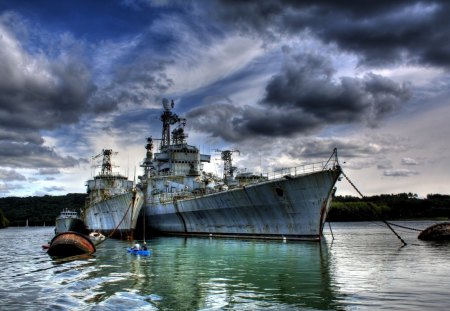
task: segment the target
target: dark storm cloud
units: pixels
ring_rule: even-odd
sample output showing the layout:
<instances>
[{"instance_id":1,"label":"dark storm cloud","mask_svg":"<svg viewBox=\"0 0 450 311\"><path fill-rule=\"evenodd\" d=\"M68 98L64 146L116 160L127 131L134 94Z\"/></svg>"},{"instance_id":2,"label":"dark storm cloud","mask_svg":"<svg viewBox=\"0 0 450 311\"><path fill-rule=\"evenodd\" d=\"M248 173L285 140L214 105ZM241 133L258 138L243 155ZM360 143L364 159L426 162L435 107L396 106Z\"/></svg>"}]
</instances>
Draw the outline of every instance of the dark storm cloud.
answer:
<instances>
[{"instance_id":1,"label":"dark storm cloud","mask_svg":"<svg viewBox=\"0 0 450 311\"><path fill-rule=\"evenodd\" d=\"M48 62L40 55L31 55L21 48L16 39L6 28L2 27L0 18L0 75L4 78L0 79L0 132L5 136L12 132L24 135L21 140L37 142L35 131L47 129L53 129L63 124L73 123L78 121L81 114L87 110L87 100L95 89L90 77L89 71L82 61L76 58L67 57L53 62Z\"/></svg>"},{"instance_id":2,"label":"dark storm cloud","mask_svg":"<svg viewBox=\"0 0 450 311\"><path fill-rule=\"evenodd\" d=\"M401 85L387 78L369 73L363 79L358 78L342 77L339 82L333 81L333 68L328 60L324 56L307 54L299 54L297 55L288 55L282 70L279 74L273 77L266 88L266 95L262 102L266 107L275 107L281 109L292 109L296 110L307 119L311 118L320 122L330 122L334 123L359 121L364 118L370 124L374 124L387 114L396 108L409 97L409 89L407 85Z\"/></svg>"},{"instance_id":3,"label":"dark storm cloud","mask_svg":"<svg viewBox=\"0 0 450 311\"><path fill-rule=\"evenodd\" d=\"M306 134L331 124L361 122L373 127L385 116L396 109L409 98L409 86L405 84L399 84L387 78L370 73L362 78L341 77L338 81L334 79L334 70L329 60L323 56L308 54L292 54L287 50L284 66L278 75L273 76L266 87L266 94L260 101L259 106L239 106L227 103L213 104L191 110L186 116L195 120L192 126L198 130L211 133L212 137L220 137L227 141L239 141L254 136L283 137L298 134Z\"/></svg>"},{"instance_id":4,"label":"dark storm cloud","mask_svg":"<svg viewBox=\"0 0 450 311\"><path fill-rule=\"evenodd\" d=\"M7 194L14 190L21 189L23 188L23 186L18 184L6 183L0 183L0 194Z\"/></svg>"},{"instance_id":5,"label":"dark storm cloud","mask_svg":"<svg viewBox=\"0 0 450 311\"><path fill-rule=\"evenodd\" d=\"M40 35L45 38L47 34L39 34L36 29L31 28L28 34L25 28L31 26L18 16L11 13L5 13L0 16L0 74L2 78L0 82L0 166L11 167L40 168L51 167L68 167L76 165L79 161L71 157L66 157L59 155L53 150L45 146L42 132L56 129L64 125L77 123L82 115L89 110L88 103L89 98L95 90L88 67L81 55L76 54L77 48L66 50L52 58L45 54L45 49L50 49L55 42L50 39L44 49L33 49L27 45L26 39ZM20 39L25 41L20 42L18 36L22 36Z\"/></svg>"},{"instance_id":6,"label":"dark storm cloud","mask_svg":"<svg viewBox=\"0 0 450 311\"><path fill-rule=\"evenodd\" d=\"M298 139L294 144L285 146L284 148L286 153L292 158L303 158L322 159L330 155L330 150L337 148L338 156L346 160L357 158L370 158L379 155L383 158L386 153L393 153L406 150L410 147L408 143L399 138L393 137L362 137L364 138L350 139L328 138L327 139L315 138L306 138Z\"/></svg>"},{"instance_id":7,"label":"dark storm cloud","mask_svg":"<svg viewBox=\"0 0 450 311\"><path fill-rule=\"evenodd\" d=\"M5 57L4 53L0 52L0 75L13 78L0 79L0 127L4 132L15 131L33 131L47 129L52 129L60 125L76 122L81 114L85 112L87 99L92 90L92 86L86 79L87 72L77 64L59 64L51 67L48 74L52 76L52 82L40 80L46 73L38 73L34 76L24 76L21 71L25 70ZM25 133L24 139L36 141L35 135Z\"/></svg>"},{"instance_id":8,"label":"dark storm cloud","mask_svg":"<svg viewBox=\"0 0 450 311\"><path fill-rule=\"evenodd\" d=\"M166 67L171 61L160 59L149 59L141 57L126 64L118 65L114 71L112 81L106 86L98 90L95 95L91 98L92 110L95 114L104 113L116 110L120 104L141 104L149 101L153 101L159 96L165 92L174 84L173 80L164 73Z\"/></svg>"},{"instance_id":9,"label":"dark storm cloud","mask_svg":"<svg viewBox=\"0 0 450 311\"><path fill-rule=\"evenodd\" d=\"M38 175L55 175L60 174L60 170L56 168L42 168L38 170Z\"/></svg>"},{"instance_id":10,"label":"dark storm cloud","mask_svg":"<svg viewBox=\"0 0 450 311\"><path fill-rule=\"evenodd\" d=\"M0 169L0 180L9 181L25 181L26 179L27 178L23 175L13 170L10 170Z\"/></svg>"},{"instance_id":11,"label":"dark storm cloud","mask_svg":"<svg viewBox=\"0 0 450 311\"><path fill-rule=\"evenodd\" d=\"M240 155L234 158L238 167L245 167L255 171L259 171L261 165L266 167L273 166L280 168L298 165L316 163L321 163L332 156L333 149L337 147L337 153L339 161L344 170L349 169L354 169L358 170L370 168L376 168L379 170L384 171L392 168L391 161L386 159L387 155L394 155L412 148L411 144L403 138L392 136L382 136L377 135L370 136L347 138L333 137L325 138L313 137L283 138L260 140L249 140L244 144L240 144L237 146L231 146L231 149L240 149ZM286 164L285 159L291 159L291 164ZM263 159L262 163L259 159Z\"/></svg>"},{"instance_id":12,"label":"dark storm cloud","mask_svg":"<svg viewBox=\"0 0 450 311\"><path fill-rule=\"evenodd\" d=\"M444 0L380 1L336 1L332 0L312 1L278 0L246 1L222 0L220 7L214 7L214 14L227 23L231 27L237 27L241 32L259 36L261 35L273 40L280 37L295 36L304 31L320 38L323 42L336 44L341 48L358 54L362 63L376 65L403 61L445 67L450 67L450 24L447 19L450 14L450 3Z\"/></svg>"},{"instance_id":13,"label":"dark storm cloud","mask_svg":"<svg viewBox=\"0 0 450 311\"><path fill-rule=\"evenodd\" d=\"M65 188L60 186L53 186L49 187L44 187L44 190L47 192L52 192L65 191Z\"/></svg>"},{"instance_id":14,"label":"dark storm cloud","mask_svg":"<svg viewBox=\"0 0 450 311\"><path fill-rule=\"evenodd\" d=\"M244 139L243 134L245 133L239 133L237 129L237 125L242 119L242 115L247 108L245 107L238 107L231 104L223 103L213 104L206 105L193 109L186 114L188 120L188 126L195 129L209 134L213 137L220 137L227 141L238 141Z\"/></svg>"},{"instance_id":15,"label":"dark storm cloud","mask_svg":"<svg viewBox=\"0 0 450 311\"><path fill-rule=\"evenodd\" d=\"M372 137L365 137L349 139L337 138L329 138L325 139L321 138L307 138L297 139L296 143L292 145L287 145L285 149L289 156L293 158L303 158L322 159L329 155L332 149L337 147L338 156L345 161L355 159L374 158L378 158L384 162L382 164L386 165L385 156L387 154L396 153L410 149L411 145L402 138L389 136L374 136Z\"/></svg>"},{"instance_id":16,"label":"dark storm cloud","mask_svg":"<svg viewBox=\"0 0 450 311\"><path fill-rule=\"evenodd\" d=\"M68 167L72 167L80 163L81 161L69 156L65 157L58 155L53 149L40 145L4 141L0 141L0 166L5 167L30 168L47 168Z\"/></svg>"}]
</instances>

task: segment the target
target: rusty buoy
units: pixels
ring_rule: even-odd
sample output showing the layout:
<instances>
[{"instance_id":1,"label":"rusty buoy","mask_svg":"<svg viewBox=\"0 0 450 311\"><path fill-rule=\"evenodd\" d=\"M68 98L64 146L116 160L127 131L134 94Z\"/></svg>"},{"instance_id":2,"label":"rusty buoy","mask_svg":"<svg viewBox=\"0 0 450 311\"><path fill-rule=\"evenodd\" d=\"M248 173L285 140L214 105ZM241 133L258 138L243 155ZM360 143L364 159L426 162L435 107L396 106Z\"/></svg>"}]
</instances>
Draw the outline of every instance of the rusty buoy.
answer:
<instances>
[{"instance_id":1,"label":"rusty buoy","mask_svg":"<svg viewBox=\"0 0 450 311\"><path fill-rule=\"evenodd\" d=\"M422 240L431 241L437 241L450 240L450 222L444 222L446 223L441 223L433 225L429 227L424 230L418 235L418 239Z\"/></svg>"},{"instance_id":2,"label":"rusty buoy","mask_svg":"<svg viewBox=\"0 0 450 311\"><path fill-rule=\"evenodd\" d=\"M78 255L85 254L90 254L95 253L96 249L92 241L86 235L73 231L66 231L58 234L54 236L50 243L47 253L51 256L61 257L65 257Z\"/></svg>"}]
</instances>

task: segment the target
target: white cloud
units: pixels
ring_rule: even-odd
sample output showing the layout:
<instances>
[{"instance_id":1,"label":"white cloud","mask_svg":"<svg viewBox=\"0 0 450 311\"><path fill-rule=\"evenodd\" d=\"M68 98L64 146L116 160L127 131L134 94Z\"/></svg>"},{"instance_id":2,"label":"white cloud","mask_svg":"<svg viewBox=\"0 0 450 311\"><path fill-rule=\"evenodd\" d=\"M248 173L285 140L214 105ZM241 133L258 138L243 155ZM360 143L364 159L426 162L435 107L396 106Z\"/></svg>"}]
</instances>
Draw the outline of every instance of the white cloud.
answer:
<instances>
[{"instance_id":1,"label":"white cloud","mask_svg":"<svg viewBox=\"0 0 450 311\"><path fill-rule=\"evenodd\" d=\"M418 161L412 158L406 157L401 159L401 163L404 165L418 165L419 163Z\"/></svg>"},{"instance_id":2,"label":"white cloud","mask_svg":"<svg viewBox=\"0 0 450 311\"><path fill-rule=\"evenodd\" d=\"M392 170L387 170L383 172L384 176L397 177L405 177L413 175L417 175L420 174L416 171L405 169L390 169Z\"/></svg>"},{"instance_id":3,"label":"white cloud","mask_svg":"<svg viewBox=\"0 0 450 311\"><path fill-rule=\"evenodd\" d=\"M202 44L201 39L194 34L186 30L175 54L176 63L167 67L166 74L174 80L174 86L170 91L174 93L179 93L188 92L211 84L225 78L249 65L251 62L267 53L261 45L261 41L251 38L246 38L238 36L228 36L222 39L215 39L208 45Z\"/></svg>"}]
</instances>

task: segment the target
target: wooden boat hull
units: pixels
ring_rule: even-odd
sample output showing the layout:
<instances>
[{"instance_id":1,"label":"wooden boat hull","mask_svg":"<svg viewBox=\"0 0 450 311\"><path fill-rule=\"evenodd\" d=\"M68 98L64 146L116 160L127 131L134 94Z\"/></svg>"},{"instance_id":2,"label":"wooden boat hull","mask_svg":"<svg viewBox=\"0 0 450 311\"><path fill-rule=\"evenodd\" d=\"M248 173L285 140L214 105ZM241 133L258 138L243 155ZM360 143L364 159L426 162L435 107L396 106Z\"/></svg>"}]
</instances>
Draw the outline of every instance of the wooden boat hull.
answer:
<instances>
[{"instance_id":1,"label":"wooden boat hull","mask_svg":"<svg viewBox=\"0 0 450 311\"><path fill-rule=\"evenodd\" d=\"M450 225L449 221L444 223L436 224L429 227L424 230L419 234L418 239L422 240L433 241L439 241L450 240Z\"/></svg>"},{"instance_id":2,"label":"wooden boat hull","mask_svg":"<svg viewBox=\"0 0 450 311\"><path fill-rule=\"evenodd\" d=\"M96 249L93 243L89 238L89 237L80 233L72 231L56 234L51 241L49 246L48 253L50 256L63 257L73 256L83 254L90 254L95 253Z\"/></svg>"}]
</instances>

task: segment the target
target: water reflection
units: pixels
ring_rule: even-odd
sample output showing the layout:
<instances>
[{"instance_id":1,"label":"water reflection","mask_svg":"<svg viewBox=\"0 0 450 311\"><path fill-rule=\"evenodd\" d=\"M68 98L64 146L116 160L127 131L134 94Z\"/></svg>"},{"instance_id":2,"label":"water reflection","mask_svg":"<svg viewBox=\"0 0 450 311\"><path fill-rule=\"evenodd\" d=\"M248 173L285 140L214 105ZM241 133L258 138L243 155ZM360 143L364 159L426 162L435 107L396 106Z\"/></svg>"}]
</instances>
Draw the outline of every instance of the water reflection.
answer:
<instances>
[{"instance_id":1,"label":"water reflection","mask_svg":"<svg viewBox=\"0 0 450 311\"><path fill-rule=\"evenodd\" d=\"M262 241L190 238L157 238L147 241L153 253L148 257L135 256L126 251L127 241L108 240L97 248L97 252L92 257L53 260L40 247L53 235L52 228L38 229L11 228L0 230L0 262L4 268L0 270L0 292L1 310L223 310L290 310L359 309L375 310L390 309L403 310L447 309L450 304L449 292L450 288L448 259L450 255L450 243L419 241L415 232L401 234L408 243L403 249L397 238L385 228L364 223L333 224L333 229L336 240L322 243ZM425 227L421 222L416 227Z\"/></svg>"},{"instance_id":2,"label":"water reflection","mask_svg":"<svg viewBox=\"0 0 450 311\"><path fill-rule=\"evenodd\" d=\"M105 294L111 293L116 303L119 298L115 293L120 289L139 293L146 301L162 310L235 309L275 308L279 309L293 307L307 307L315 309L332 309L337 306L337 300L330 285L329 256L326 245L315 243L290 243L212 239L185 238L159 238L152 241L153 254L150 258L128 255L124 261L129 264L129 269L119 274L111 271L110 276L122 276L128 285L117 284L117 288L112 284L105 285L102 290ZM112 256L123 257L123 246L118 241L117 245L121 252ZM109 269L115 266L103 267L102 275ZM114 253L114 249L109 248L108 253Z\"/></svg>"}]
</instances>

